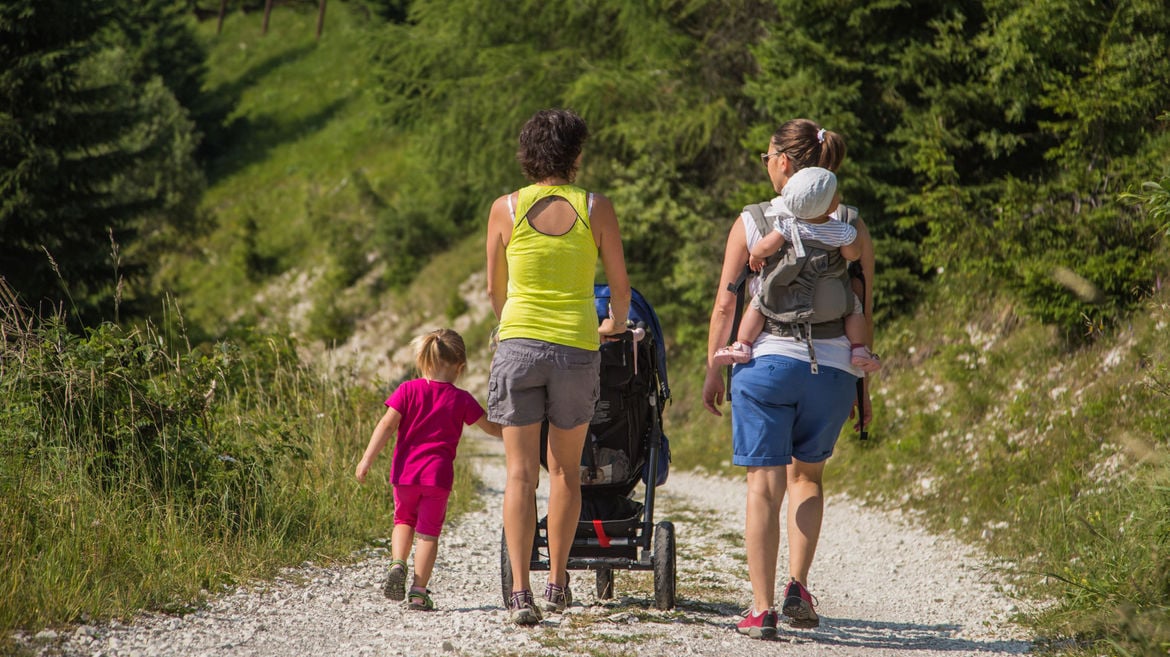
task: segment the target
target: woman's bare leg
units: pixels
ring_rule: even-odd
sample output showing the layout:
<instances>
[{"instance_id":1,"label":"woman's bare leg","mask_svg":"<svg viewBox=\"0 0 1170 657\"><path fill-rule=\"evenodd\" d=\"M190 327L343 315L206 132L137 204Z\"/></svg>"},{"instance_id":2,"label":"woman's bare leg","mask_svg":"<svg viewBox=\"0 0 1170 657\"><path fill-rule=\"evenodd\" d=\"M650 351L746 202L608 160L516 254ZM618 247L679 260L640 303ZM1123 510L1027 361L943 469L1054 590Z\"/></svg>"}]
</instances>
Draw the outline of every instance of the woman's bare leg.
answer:
<instances>
[{"instance_id":1,"label":"woman's bare leg","mask_svg":"<svg viewBox=\"0 0 1170 657\"><path fill-rule=\"evenodd\" d=\"M549 495L548 527L549 559L550 563L549 582L564 586L567 582L566 564L580 515L581 503L580 467L583 447L589 424L583 424L570 429L560 429L550 425L548 436L548 453L547 458L550 484Z\"/></svg>"},{"instance_id":2,"label":"woman's bare leg","mask_svg":"<svg viewBox=\"0 0 1170 657\"><path fill-rule=\"evenodd\" d=\"M805 463L794 459L793 463L787 467L787 477L789 504L787 517L789 550L789 575L806 586L809 571L813 562L822 525L824 504L822 480L825 463Z\"/></svg>"},{"instance_id":3,"label":"woman's bare leg","mask_svg":"<svg viewBox=\"0 0 1170 657\"><path fill-rule=\"evenodd\" d=\"M530 589L529 574L532 542L536 527L535 493L539 482L540 456L540 423L518 427L503 427L503 438L507 471L503 505L505 538L509 553L513 577L513 592Z\"/></svg>"},{"instance_id":4,"label":"woman's bare leg","mask_svg":"<svg viewBox=\"0 0 1170 657\"><path fill-rule=\"evenodd\" d=\"M782 466L768 467L747 467L747 495L745 541L749 575L753 596L753 613L771 609L774 605L778 554L780 539L780 525L779 516L786 485L786 468Z\"/></svg>"}]
</instances>

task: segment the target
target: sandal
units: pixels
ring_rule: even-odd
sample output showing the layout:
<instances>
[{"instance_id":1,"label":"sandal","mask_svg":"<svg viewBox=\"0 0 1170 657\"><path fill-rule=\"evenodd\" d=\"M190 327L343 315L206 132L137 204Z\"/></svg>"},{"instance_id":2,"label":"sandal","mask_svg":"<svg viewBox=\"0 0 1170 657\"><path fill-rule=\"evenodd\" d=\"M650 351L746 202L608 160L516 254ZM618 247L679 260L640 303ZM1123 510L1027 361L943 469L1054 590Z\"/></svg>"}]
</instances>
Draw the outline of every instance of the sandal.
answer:
<instances>
[{"instance_id":1,"label":"sandal","mask_svg":"<svg viewBox=\"0 0 1170 657\"><path fill-rule=\"evenodd\" d=\"M413 586L408 595L408 608L412 610L425 611L431 611L435 609L434 603L429 594L429 589L419 589Z\"/></svg>"},{"instance_id":2,"label":"sandal","mask_svg":"<svg viewBox=\"0 0 1170 657\"><path fill-rule=\"evenodd\" d=\"M389 569L383 589L384 596L392 600L401 601L405 598L406 568L406 563L402 560L392 560Z\"/></svg>"},{"instance_id":3,"label":"sandal","mask_svg":"<svg viewBox=\"0 0 1170 657\"><path fill-rule=\"evenodd\" d=\"M747 363L752 357L752 346L744 342L737 341L732 344L721 348L717 350L712 358L712 364L718 366Z\"/></svg>"}]
</instances>

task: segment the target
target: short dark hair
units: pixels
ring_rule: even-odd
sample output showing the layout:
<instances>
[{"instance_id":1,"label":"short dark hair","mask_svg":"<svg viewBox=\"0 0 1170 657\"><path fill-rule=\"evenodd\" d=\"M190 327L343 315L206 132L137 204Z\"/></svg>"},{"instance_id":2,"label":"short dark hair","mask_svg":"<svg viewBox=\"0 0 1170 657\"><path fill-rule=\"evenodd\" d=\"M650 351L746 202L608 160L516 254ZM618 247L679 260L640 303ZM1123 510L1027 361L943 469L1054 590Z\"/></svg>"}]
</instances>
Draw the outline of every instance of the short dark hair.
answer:
<instances>
[{"instance_id":1,"label":"short dark hair","mask_svg":"<svg viewBox=\"0 0 1170 657\"><path fill-rule=\"evenodd\" d=\"M589 134L585 121L570 109L547 109L536 112L524 125L520 133L517 158L524 174L529 181L536 182L555 176L572 181L576 174L576 161Z\"/></svg>"}]
</instances>

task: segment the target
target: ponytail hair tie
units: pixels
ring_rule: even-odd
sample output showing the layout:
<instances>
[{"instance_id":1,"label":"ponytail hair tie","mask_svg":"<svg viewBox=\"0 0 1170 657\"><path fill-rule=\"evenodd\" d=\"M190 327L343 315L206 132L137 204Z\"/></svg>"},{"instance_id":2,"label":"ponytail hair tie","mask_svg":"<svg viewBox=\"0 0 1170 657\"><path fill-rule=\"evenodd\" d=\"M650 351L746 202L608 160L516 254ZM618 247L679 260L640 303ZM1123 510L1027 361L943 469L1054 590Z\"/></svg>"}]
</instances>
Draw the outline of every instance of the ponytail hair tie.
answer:
<instances>
[{"instance_id":1,"label":"ponytail hair tie","mask_svg":"<svg viewBox=\"0 0 1170 657\"><path fill-rule=\"evenodd\" d=\"M817 131L817 139L819 143L824 143L825 138L824 137L826 131L823 128Z\"/></svg>"}]
</instances>

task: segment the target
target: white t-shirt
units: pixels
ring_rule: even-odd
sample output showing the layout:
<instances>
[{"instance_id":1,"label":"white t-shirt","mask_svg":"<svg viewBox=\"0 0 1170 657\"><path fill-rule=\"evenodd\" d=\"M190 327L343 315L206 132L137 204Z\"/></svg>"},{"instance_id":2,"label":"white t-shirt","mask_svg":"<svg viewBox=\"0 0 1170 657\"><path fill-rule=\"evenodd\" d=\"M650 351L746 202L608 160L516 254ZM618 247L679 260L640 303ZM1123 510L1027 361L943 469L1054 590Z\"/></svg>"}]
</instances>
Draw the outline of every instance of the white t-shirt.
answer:
<instances>
[{"instance_id":1,"label":"white t-shirt","mask_svg":"<svg viewBox=\"0 0 1170 657\"><path fill-rule=\"evenodd\" d=\"M851 364L851 344L847 337L843 335L837 338L825 339L814 339L813 344L818 365L843 370L861 378L865 373ZM807 344L792 337L775 336L763 330L754 342L752 356L775 355L788 357L811 363ZM762 237L748 212L741 213L740 220L744 227L748 250ZM760 284L758 275L749 278L748 293L754 295L758 293ZM830 222L841 222L834 212L830 217Z\"/></svg>"}]
</instances>

